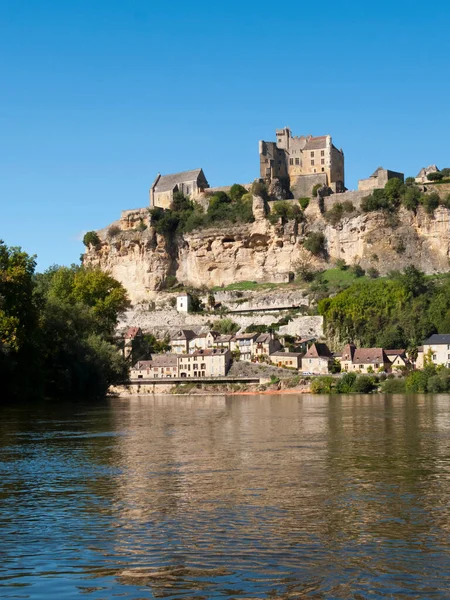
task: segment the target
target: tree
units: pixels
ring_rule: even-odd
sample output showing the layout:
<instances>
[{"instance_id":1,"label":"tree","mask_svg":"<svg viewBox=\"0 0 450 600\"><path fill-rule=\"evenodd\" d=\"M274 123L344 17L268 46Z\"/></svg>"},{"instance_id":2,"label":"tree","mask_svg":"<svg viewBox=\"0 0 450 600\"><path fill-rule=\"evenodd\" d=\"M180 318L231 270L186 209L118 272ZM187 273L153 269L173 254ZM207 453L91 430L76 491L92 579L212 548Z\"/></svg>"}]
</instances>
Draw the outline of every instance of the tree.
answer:
<instances>
[{"instance_id":1,"label":"tree","mask_svg":"<svg viewBox=\"0 0 450 600\"><path fill-rule=\"evenodd\" d=\"M101 244L100 239L98 235L95 231L89 231L84 235L83 240L83 244L87 247L92 246L96 248Z\"/></svg>"},{"instance_id":2,"label":"tree","mask_svg":"<svg viewBox=\"0 0 450 600\"><path fill-rule=\"evenodd\" d=\"M233 184L230 189L229 194L229 196L233 202L237 201L241 199L243 195L247 194L247 189L242 186L243 185L237 184Z\"/></svg>"},{"instance_id":3,"label":"tree","mask_svg":"<svg viewBox=\"0 0 450 600\"><path fill-rule=\"evenodd\" d=\"M428 174L427 177L428 180L433 182L434 181L441 181L443 178L444 177L442 173L438 171L439 172L433 172Z\"/></svg>"},{"instance_id":4,"label":"tree","mask_svg":"<svg viewBox=\"0 0 450 600\"><path fill-rule=\"evenodd\" d=\"M311 193L312 197L317 197L318 193L318 191L322 186L322 184L318 183L313 186L312 191Z\"/></svg>"}]
</instances>

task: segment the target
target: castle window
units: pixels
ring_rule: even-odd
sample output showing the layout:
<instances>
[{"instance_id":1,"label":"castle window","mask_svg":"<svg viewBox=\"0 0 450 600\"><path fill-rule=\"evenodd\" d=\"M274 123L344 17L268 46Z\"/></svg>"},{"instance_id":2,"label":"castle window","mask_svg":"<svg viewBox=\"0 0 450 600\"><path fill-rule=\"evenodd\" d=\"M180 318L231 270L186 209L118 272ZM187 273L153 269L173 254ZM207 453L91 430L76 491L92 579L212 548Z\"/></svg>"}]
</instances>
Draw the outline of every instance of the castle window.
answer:
<instances>
[{"instance_id":1,"label":"castle window","mask_svg":"<svg viewBox=\"0 0 450 600\"><path fill-rule=\"evenodd\" d=\"M325 156L325 151L323 150L322 149L321 154L322 157Z\"/></svg>"},{"instance_id":2,"label":"castle window","mask_svg":"<svg viewBox=\"0 0 450 600\"><path fill-rule=\"evenodd\" d=\"M281 143L282 141L281 137L280 139L279 137L278 142Z\"/></svg>"},{"instance_id":3,"label":"castle window","mask_svg":"<svg viewBox=\"0 0 450 600\"><path fill-rule=\"evenodd\" d=\"M311 157L314 157L314 151L311 151Z\"/></svg>"},{"instance_id":4,"label":"castle window","mask_svg":"<svg viewBox=\"0 0 450 600\"><path fill-rule=\"evenodd\" d=\"M322 170L323 173L324 171L324 167L323 166L321 170Z\"/></svg>"},{"instance_id":5,"label":"castle window","mask_svg":"<svg viewBox=\"0 0 450 600\"><path fill-rule=\"evenodd\" d=\"M325 159L321 159L321 164L324 165L325 163Z\"/></svg>"},{"instance_id":6,"label":"castle window","mask_svg":"<svg viewBox=\"0 0 450 600\"><path fill-rule=\"evenodd\" d=\"M289 159L289 164L292 165L294 164L294 159L292 158Z\"/></svg>"},{"instance_id":7,"label":"castle window","mask_svg":"<svg viewBox=\"0 0 450 600\"><path fill-rule=\"evenodd\" d=\"M295 158L295 164L298 165L300 164L300 162L299 158Z\"/></svg>"},{"instance_id":8,"label":"castle window","mask_svg":"<svg viewBox=\"0 0 450 600\"><path fill-rule=\"evenodd\" d=\"M311 166L314 166L315 163L314 160L311 160Z\"/></svg>"},{"instance_id":9,"label":"castle window","mask_svg":"<svg viewBox=\"0 0 450 600\"><path fill-rule=\"evenodd\" d=\"M190 193L190 187L188 186L186 186L186 194L189 195Z\"/></svg>"}]
</instances>

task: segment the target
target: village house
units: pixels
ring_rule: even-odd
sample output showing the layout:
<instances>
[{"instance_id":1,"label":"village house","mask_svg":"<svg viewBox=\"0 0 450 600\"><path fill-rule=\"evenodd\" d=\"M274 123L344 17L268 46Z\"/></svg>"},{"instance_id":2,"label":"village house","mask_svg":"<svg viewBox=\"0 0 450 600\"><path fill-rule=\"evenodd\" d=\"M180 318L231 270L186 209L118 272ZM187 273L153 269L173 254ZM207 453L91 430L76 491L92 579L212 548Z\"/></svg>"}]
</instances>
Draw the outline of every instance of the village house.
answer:
<instances>
[{"instance_id":1,"label":"village house","mask_svg":"<svg viewBox=\"0 0 450 600\"><path fill-rule=\"evenodd\" d=\"M343 349L340 360L341 366L341 371L352 371L364 373L370 373L378 371L389 371L391 367L391 362L382 348L358 348L353 344L347 344Z\"/></svg>"},{"instance_id":2,"label":"village house","mask_svg":"<svg viewBox=\"0 0 450 600\"><path fill-rule=\"evenodd\" d=\"M259 335L258 333L244 333L235 335L232 344L232 348L240 353L240 360L247 361L251 361L251 359L254 354L254 346L255 342Z\"/></svg>"},{"instance_id":3,"label":"village house","mask_svg":"<svg viewBox=\"0 0 450 600\"><path fill-rule=\"evenodd\" d=\"M197 334L195 338L191 339L189 342L189 353L193 352L197 350L204 350L215 347L215 341L219 336L218 332L208 331L207 333L203 333Z\"/></svg>"},{"instance_id":4,"label":"village house","mask_svg":"<svg viewBox=\"0 0 450 600\"><path fill-rule=\"evenodd\" d=\"M314 342L309 348L303 357L301 362L302 368L302 372L318 374L325 374L329 372L330 367L333 362L333 356L327 345L324 343Z\"/></svg>"},{"instance_id":5,"label":"village house","mask_svg":"<svg viewBox=\"0 0 450 600\"><path fill-rule=\"evenodd\" d=\"M385 353L391 364L390 366L391 370L396 370L403 369L411 367L411 363L408 357L405 349L393 349L389 350L385 350Z\"/></svg>"},{"instance_id":6,"label":"village house","mask_svg":"<svg viewBox=\"0 0 450 600\"><path fill-rule=\"evenodd\" d=\"M411 359L412 364L415 369L423 369L424 365L424 351L423 346L419 346L417 349L417 353L414 359Z\"/></svg>"},{"instance_id":7,"label":"village house","mask_svg":"<svg viewBox=\"0 0 450 600\"><path fill-rule=\"evenodd\" d=\"M275 365L282 368L292 368L300 370L302 364L302 360L303 354L295 352L285 352L280 350L273 353L269 356L270 362Z\"/></svg>"},{"instance_id":8,"label":"village house","mask_svg":"<svg viewBox=\"0 0 450 600\"><path fill-rule=\"evenodd\" d=\"M256 339L253 344L252 348L253 356L271 355L272 353L277 351L281 348L281 344L279 340L275 338L274 333L261 333Z\"/></svg>"},{"instance_id":9,"label":"village house","mask_svg":"<svg viewBox=\"0 0 450 600\"><path fill-rule=\"evenodd\" d=\"M191 354L178 355L179 376L183 378L186 377L222 377L226 375L230 366L231 354L229 350L224 348L215 348L211 349L195 351Z\"/></svg>"},{"instance_id":10,"label":"village house","mask_svg":"<svg viewBox=\"0 0 450 600\"><path fill-rule=\"evenodd\" d=\"M429 360L436 365L444 365L445 367L450 368L450 334L432 334L423 344L423 360Z\"/></svg>"},{"instance_id":11,"label":"village house","mask_svg":"<svg viewBox=\"0 0 450 600\"><path fill-rule=\"evenodd\" d=\"M429 183L428 176L430 174L439 172L438 166L434 165L430 165L427 167L425 167L420 170L415 179L416 184L417 183Z\"/></svg>"},{"instance_id":12,"label":"village house","mask_svg":"<svg viewBox=\"0 0 450 600\"><path fill-rule=\"evenodd\" d=\"M197 335L194 331L190 330L180 330L175 334L173 335L170 341L170 345L172 353L181 354L189 354L189 344L191 340L196 339Z\"/></svg>"},{"instance_id":13,"label":"village house","mask_svg":"<svg viewBox=\"0 0 450 600\"><path fill-rule=\"evenodd\" d=\"M176 355L172 354L153 355L151 360L139 361L134 365L130 372L130 379L142 379L171 378L178 377L178 359Z\"/></svg>"},{"instance_id":14,"label":"village house","mask_svg":"<svg viewBox=\"0 0 450 600\"><path fill-rule=\"evenodd\" d=\"M297 350L301 353L305 353L312 344L317 341L317 338L313 337L306 337L295 341L294 345Z\"/></svg>"},{"instance_id":15,"label":"village house","mask_svg":"<svg viewBox=\"0 0 450 600\"><path fill-rule=\"evenodd\" d=\"M132 326L127 329L124 335L124 347L123 354L126 359L132 354L133 348L133 341L137 338L141 338L143 335L141 328Z\"/></svg>"},{"instance_id":16,"label":"village house","mask_svg":"<svg viewBox=\"0 0 450 600\"><path fill-rule=\"evenodd\" d=\"M224 348L230 350L230 352L235 349L234 348L235 342L235 338L233 334L223 334L217 336L214 341L214 346L218 348Z\"/></svg>"},{"instance_id":17,"label":"village house","mask_svg":"<svg viewBox=\"0 0 450 600\"><path fill-rule=\"evenodd\" d=\"M197 197L201 192L210 187L208 183L202 169L197 169L166 175L162 175L158 173L150 189L149 195L150 197L150 208L158 207L165 209L170 209L172 205L174 194L180 192L185 196L193 198Z\"/></svg>"}]
</instances>

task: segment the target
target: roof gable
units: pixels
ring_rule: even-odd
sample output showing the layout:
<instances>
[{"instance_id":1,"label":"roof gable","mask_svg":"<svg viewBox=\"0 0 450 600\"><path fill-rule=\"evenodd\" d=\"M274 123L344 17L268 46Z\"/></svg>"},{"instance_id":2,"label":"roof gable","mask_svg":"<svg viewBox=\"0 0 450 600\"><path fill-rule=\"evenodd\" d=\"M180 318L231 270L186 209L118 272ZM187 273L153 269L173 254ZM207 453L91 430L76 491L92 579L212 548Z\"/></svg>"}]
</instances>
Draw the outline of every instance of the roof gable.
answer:
<instances>
[{"instance_id":1,"label":"roof gable","mask_svg":"<svg viewBox=\"0 0 450 600\"><path fill-rule=\"evenodd\" d=\"M157 181L154 191L156 192L173 191L178 184L186 182L198 181L201 176L206 183L206 179L201 168L167 175L162 175Z\"/></svg>"}]
</instances>

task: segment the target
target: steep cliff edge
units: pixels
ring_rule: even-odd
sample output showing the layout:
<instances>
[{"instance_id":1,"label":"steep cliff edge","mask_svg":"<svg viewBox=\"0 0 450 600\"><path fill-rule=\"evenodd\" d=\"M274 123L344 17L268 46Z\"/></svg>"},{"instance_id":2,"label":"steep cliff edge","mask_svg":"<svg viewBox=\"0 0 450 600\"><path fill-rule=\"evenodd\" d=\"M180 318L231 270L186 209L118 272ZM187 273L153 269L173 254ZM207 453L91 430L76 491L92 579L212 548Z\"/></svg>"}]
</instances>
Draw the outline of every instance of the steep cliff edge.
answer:
<instances>
[{"instance_id":1,"label":"steep cliff edge","mask_svg":"<svg viewBox=\"0 0 450 600\"><path fill-rule=\"evenodd\" d=\"M253 223L203 229L166 239L150 226L147 209L123 212L121 219L108 228L98 232L101 241L97 247L89 246L84 257L84 264L96 266L108 271L126 287L133 303L150 299L165 286L168 277L172 276L185 285L208 288L243 281L272 282L288 282L291 273L296 271L300 262L307 262L312 270L323 268L337 259L344 259L347 264L359 263L363 268L374 267L382 274L412 264L427 273L448 271L449 267L450 245L450 211L443 207L437 208L431 217L420 207L416 213L401 208L397 215L387 216L381 212L364 213L355 212L342 218L337 225L332 226L326 222L314 203L305 211L305 222L280 222L274 225L265 217L262 200L255 196L253 204L255 219ZM314 256L302 246L306 236L313 231L321 231L325 235L326 258Z\"/></svg>"}]
</instances>

